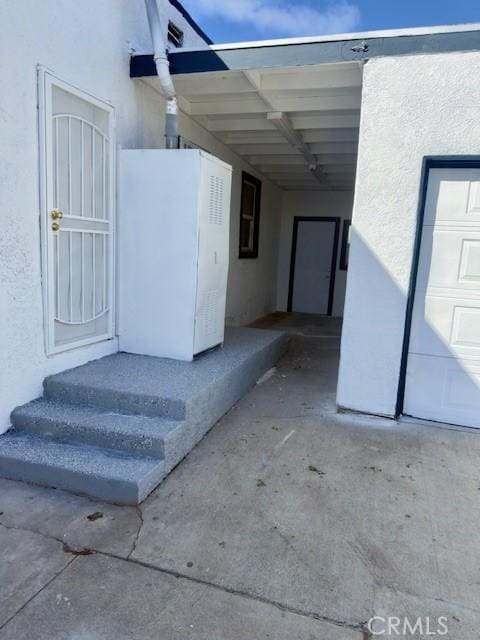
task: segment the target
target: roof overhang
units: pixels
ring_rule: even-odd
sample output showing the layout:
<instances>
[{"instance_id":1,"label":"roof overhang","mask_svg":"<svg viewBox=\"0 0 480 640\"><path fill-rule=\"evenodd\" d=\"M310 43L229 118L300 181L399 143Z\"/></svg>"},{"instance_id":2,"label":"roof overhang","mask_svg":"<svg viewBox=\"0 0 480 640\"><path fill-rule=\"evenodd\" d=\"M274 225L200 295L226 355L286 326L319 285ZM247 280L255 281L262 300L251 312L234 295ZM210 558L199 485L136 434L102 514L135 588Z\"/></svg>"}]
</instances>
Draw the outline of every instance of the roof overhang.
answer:
<instances>
[{"instance_id":1,"label":"roof overhang","mask_svg":"<svg viewBox=\"0 0 480 640\"><path fill-rule=\"evenodd\" d=\"M457 27L381 32L210 46L203 50L171 52L169 58L181 110L283 190L352 190L354 186L360 118L363 62L370 58L382 56L448 52L480 49L480 24ZM152 55L137 55L131 59L131 75L161 93Z\"/></svg>"},{"instance_id":2,"label":"roof overhang","mask_svg":"<svg viewBox=\"0 0 480 640\"><path fill-rule=\"evenodd\" d=\"M174 51L169 54L171 74L180 74L234 70L242 70L352 61L364 61L376 57L456 52L480 49L480 24L472 24L429 28L371 32L309 38L300 38L218 45L212 45L205 49ZM131 57L130 77L141 77L154 76L156 72L152 54L144 54Z\"/></svg>"},{"instance_id":3,"label":"roof overhang","mask_svg":"<svg viewBox=\"0 0 480 640\"><path fill-rule=\"evenodd\" d=\"M362 65L356 61L336 64L313 65L268 69L180 74L173 76L180 110L228 147L252 167L283 189L288 190L352 190L354 184L360 114L362 83ZM155 91L161 92L158 77L140 78Z\"/></svg>"}]
</instances>

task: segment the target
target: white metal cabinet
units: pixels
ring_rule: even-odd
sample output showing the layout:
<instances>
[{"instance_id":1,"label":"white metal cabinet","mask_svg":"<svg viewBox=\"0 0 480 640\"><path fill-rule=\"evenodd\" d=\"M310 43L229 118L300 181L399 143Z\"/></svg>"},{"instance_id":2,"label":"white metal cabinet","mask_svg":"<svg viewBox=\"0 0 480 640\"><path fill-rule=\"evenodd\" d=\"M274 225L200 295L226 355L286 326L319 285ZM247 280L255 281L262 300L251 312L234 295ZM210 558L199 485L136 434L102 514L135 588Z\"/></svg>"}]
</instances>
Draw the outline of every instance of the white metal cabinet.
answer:
<instances>
[{"instance_id":1,"label":"white metal cabinet","mask_svg":"<svg viewBox=\"0 0 480 640\"><path fill-rule=\"evenodd\" d=\"M121 150L120 157L119 235L119 332L120 348L128 352L187 360L192 360L194 355L223 342L229 254L229 222L231 179L231 167L201 150L163 150Z\"/></svg>"}]
</instances>

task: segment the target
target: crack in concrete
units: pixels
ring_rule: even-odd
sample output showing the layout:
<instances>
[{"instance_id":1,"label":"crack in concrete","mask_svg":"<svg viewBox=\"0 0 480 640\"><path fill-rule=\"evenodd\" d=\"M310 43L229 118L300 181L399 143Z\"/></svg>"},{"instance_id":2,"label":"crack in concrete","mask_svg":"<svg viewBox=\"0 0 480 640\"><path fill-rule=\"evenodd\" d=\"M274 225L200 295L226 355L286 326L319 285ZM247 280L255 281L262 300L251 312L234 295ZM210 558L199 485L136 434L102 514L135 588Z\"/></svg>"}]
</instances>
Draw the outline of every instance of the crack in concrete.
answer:
<instances>
[{"instance_id":1,"label":"crack in concrete","mask_svg":"<svg viewBox=\"0 0 480 640\"><path fill-rule=\"evenodd\" d=\"M338 620L312 611L300 609L284 603L269 599L260 595L247 592L189 575L170 569L134 559L126 560L123 557L118 559L133 563L139 566L172 576L178 579L184 579L188 581L203 585L237 596L272 606L282 611L324 622L346 629L363 633L367 630L366 626L368 621L360 622L356 624L350 623L345 620Z\"/></svg>"},{"instance_id":2,"label":"crack in concrete","mask_svg":"<svg viewBox=\"0 0 480 640\"><path fill-rule=\"evenodd\" d=\"M51 534L48 534L39 530L20 527L5 524L0 522L0 526L4 528L4 529L31 533L53 541L55 541L62 545L62 550L66 553L70 553L75 556L84 555L90 555L94 553L99 553L97 550L85 547L75 548L65 542L64 538L59 538Z\"/></svg>"},{"instance_id":3,"label":"crack in concrete","mask_svg":"<svg viewBox=\"0 0 480 640\"><path fill-rule=\"evenodd\" d=\"M477 614L480 614L480 609L469 607L462 604L446 600L442 598L434 598L433 600L436 602L440 602L440 603L460 609L462 609L469 612Z\"/></svg>"},{"instance_id":4,"label":"crack in concrete","mask_svg":"<svg viewBox=\"0 0 480 640\"><path fill-rule=\"evenodd\" d=\"M317 571L313 568L311 562L308 561L308 559L303 557L300 550L294 545L292 541L288 536L288 534L282 532L277 524L272 527L275 532L285 544L287 549L290 549L300 563L320 581L324 580L324 576L323 576Z\"/></svg>"},{"instance_id":5,"label":"crack in concrete","mask_svg":"<svg viewBox=\"0 0 480 640\"><path fill-rule=\"evenodd\" d=\"M71 566L74 561L79 557L75 555L58 571L33 594L28 599L4 622L0 626L0 631L3 629L32 601L61 575L65 570ZM14 530L26 532L41 536L45 538L53 540L61 544L63 542L52 536L52 537L26 529L4 525L2 522L0 526L8 530Z\"/></svg>"},{"instance_id":6,"label":"crack in concrete","mask_svg":"<svg viewBox=\"0 0 480 640\"><path fill-rule=\"evenodd\" d=\"M362 640L371 640L372 634L368 628L368 620L356 623L329 617L313 611L305 610L249 592L237 589L146 562L131 557L137 546L141 531L144 524L143 513L140 507L136 507L139 516L140 522L131 551L126 557L110 552L88 549L90 553L124 562L128 562L144 568L211 588L236 596L263 603L285 612L331 624L338 627L362 633ZM68 568L80 556L85 555L85 548L80 550L68 549L68 552L73 553L74 557L21 606L13 615L0 626L0 631L37 596ZM62 545L62 548L65 552L65 545L64 540L53 535L36 530L4 524L0 522L0 526L5 529L31 533L56 542ZM460 603L445 600L441 598L433 598L434 601L474 613L480 613L480 609L471 608ZM392 589L397 593L419 598L418 594L407 592L391 587L383 582L375 580L377 586L385 586ZM281 532L276 531L289 547L293 547L290 541L285 539ZM205 590L201 594L199 600L203 597ZM293 551L298 552L294 547Z\"/></svg>"},{"instance_id":7,"label":"crack in concrete","mask_svg":"<svg viewBox=\"0 0 480 640\"><path fill-rule=\"evenodd\" d=\"M143 512L140 506L136 506L135 509L140 521L135 537L132 544L132 548L126 557L127 562L131 557L134 552L135 552L139 539L142 528L144 524Z\"/></svg>"},{"instance_id":8,"label":"crack in concrete","mask_svg":"<svg viewBox=\"0 0 480 640\"><path fill-rule=\"evenodd\" d=\"M368 640L367 621L356 624L322 615L313 611L303 610L284 603L269 599L257 594L253 594L203 579L192 576L170 569L150 564L130 557L133 549L127 557L108 552L91 549L95 554L120 561L131 563L144 568L211 588L233 595L272 606L281 611L323 622L342 628L363 633L363 640ZM76 553L70 561L33 595L1 626L0 630L10 621L72 564L83 553ZM32 533L57 542L63 545L63 540L51 535L42 532L20 527L5 525L1 523L2 528ZM143 513L142 521L139 527L138 536L143 525Z\"/></svg>"}]
</instances>

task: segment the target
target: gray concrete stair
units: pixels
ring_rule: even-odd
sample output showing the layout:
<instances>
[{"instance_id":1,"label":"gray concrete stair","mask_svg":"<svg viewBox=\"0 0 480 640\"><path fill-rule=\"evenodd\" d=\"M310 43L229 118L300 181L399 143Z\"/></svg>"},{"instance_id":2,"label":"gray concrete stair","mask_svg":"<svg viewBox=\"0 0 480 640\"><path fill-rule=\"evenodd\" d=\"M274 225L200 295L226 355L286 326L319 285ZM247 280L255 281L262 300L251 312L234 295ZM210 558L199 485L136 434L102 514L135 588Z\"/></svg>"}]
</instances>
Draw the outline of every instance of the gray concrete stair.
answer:
<instances>
[{"instance_id":1,"label":"gray concrete stair","mask_svg":"<svg viewBox=\"0 0 480 640\"><path fill-rule=\"evenodd\" d=\"M41 398L14 410L11 416L12 425L16 431L66 443L71 442L121 451L160 459L164 458L164 440L167 433L179 426L178 422L159 417L154 418L135 414L122 414L93 407L69 404L53 401L46 398Z\"/></svg>"},{"instance_id":2,"label":"gray concrete stair","mask_svg":"<svg viewBox=\"0 0 480 640\"><path fill-rule=\"evenodd\" d=\"M44 382L44 396L12 411L12 430L0 438L0 476L64 489L121 504L138 504L172 470L206 433L284 353L287 343L285 335L277 332L243 328L227 330L224 347L204 354L191 363L124 353L114 354L47 378Z\"/></svg>"},{"instance_id":3,"label":"gray concrete stair","mask_svg":"<svg viewBox=\"0 0 480 640\"><path fill-rule=\"evenodd\" d=\"M165 465L163 460L142 457L84 445L62 443L22 433L13 432L2 436L0 451L0 467L2 475L13 480L26 480L39 485L55 487L114 503L128 505L135 505L142 501L165 476Z\"/></svg>"}]
</instances>

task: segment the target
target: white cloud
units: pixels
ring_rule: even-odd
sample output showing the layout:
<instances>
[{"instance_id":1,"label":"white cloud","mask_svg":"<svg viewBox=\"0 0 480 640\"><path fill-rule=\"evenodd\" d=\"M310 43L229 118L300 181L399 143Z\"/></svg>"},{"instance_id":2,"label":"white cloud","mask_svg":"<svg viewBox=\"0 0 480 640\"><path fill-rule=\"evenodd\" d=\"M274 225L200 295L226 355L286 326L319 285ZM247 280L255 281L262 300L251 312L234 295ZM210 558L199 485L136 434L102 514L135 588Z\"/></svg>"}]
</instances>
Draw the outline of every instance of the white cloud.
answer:
<instances>
[{"instance_id":1,"label":"white cloud","mask_svg":"<svg viewBox=\"0 0 480 640\"><path fill-rule=\"evenodd\" d=\"M345 0L329 4L323 9L316 9L308 5L280 0L193 0L196 12L209 17L219 17L230 22L246 25L250 25L258 32L268 32L272 35L282 36L299 35L319 35L323 34L348 32L358 27L360 20L360 12L357 6Z\"/></svg>"}]
</instances>

